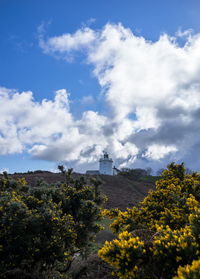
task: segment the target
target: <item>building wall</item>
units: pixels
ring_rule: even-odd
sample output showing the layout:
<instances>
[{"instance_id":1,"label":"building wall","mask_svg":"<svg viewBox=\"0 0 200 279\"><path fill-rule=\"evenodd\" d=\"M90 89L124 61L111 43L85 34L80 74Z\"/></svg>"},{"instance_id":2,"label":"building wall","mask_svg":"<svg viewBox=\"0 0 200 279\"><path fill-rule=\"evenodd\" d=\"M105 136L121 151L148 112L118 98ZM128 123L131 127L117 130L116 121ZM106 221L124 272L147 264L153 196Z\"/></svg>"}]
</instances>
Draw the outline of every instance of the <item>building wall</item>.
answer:
<instances>
[{"instance_id":1,"label":"building wall","mask_svg":"<svg viewBox=\"0 0 200 279\"><path fill-rule=\"evenodd\" d=\"M106 159L102 158L101 160L100 158L99 165L100 163L99 168L99 170L100 174L113 175L113 171L112 164L113 163L112 159Z\"/></svg>"}]
</instances>

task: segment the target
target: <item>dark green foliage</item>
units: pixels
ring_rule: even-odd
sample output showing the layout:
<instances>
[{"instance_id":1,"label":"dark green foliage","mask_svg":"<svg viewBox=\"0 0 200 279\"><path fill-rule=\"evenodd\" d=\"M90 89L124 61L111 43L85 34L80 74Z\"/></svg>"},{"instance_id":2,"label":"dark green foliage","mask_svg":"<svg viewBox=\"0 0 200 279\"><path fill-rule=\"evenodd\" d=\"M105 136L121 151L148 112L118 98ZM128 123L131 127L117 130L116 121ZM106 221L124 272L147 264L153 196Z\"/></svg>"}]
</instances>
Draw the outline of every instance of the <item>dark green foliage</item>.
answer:
<instances>
[{"instance_id":1,"label":"dark green foliage","mask_svg":"<svg viewBox=\"0 0 200 279\"><path fill-rule=\"evenodd\" d=\"M186 168L184 167L184 163L179 164L175 164L173 161L172 163L167 166L167 167L169 171L169 177L174 177L179 178L182 182L185 176L186 170Z\"/></svg>"},{"instance_id":2,"label":"dark green foliage","mask_svg":"<svg viewBox=\"0 0 200 279\"><path fill-rule=\"evenodd\" d=\"M78 253L83 256L88 253L91 242L96 234L100 229L98 223L100 219L100 206L104 199L99 193L97 185L93 186L87 186L82 178L75 180L72 177L72 170L68 171L63 169L63 173L66 178L66 182L55 185L49 185L43 182L39 187L29 187L24 179L20 179L17 181L11 181L5 176L0 181L0 273L5 275L4 278L16 270L20 270L29 274L38 274L39 278L43 278L41 274L45 274L49 269L56 270L60 274L68 271L76 253Z\"/></svg>"},{"instance_id":3,"label":"dark green foliage","mask_svg":"<svg viewBox=\"0 0 200 279\"><path fill-rule=\"evenodd\" d=\"M50 171L40 170L36 170L34 171L20 172L14 172L15 175L32 174L45 174L52 173Z\"/></svg>"}]
</instances>

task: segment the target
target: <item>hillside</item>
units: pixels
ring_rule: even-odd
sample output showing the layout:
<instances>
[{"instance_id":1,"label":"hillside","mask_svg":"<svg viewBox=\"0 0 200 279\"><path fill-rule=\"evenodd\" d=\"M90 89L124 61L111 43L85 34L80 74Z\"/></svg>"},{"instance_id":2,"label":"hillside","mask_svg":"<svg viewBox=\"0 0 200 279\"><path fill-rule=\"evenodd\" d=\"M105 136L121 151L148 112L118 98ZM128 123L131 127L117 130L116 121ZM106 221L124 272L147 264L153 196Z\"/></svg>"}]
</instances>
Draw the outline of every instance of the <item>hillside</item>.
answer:
<instances>
[{"instance_id":1,"label":"hillside","mask_svg":"<svg viewBox=\"0 0 200 279\"><path fill-rule=\"evenodd\" d=\"M116 207L120 209L124 210L128 207L135 205L144 198L147 194L149 190L154 189L154 184L150 179L146 181L134 181L133 179L125 177L120 175L114 176L102 175L94 176L100 180L101 180L102 184L100 188L103 194L107 196L108 200L105 205L106 208L111 208ZM39 180L43 180L49 183L55 183L60 181L64 181L64 177L62 174L58 173L42 172L44 173L30 173L20 174L11 175L12 178L16 179L21 177L25 177L25 178L30 185L37 185ZM74 177L84 176L86 180L89 183L91 176L86 175L74 174Z\"/></svg>"}]
</instances>

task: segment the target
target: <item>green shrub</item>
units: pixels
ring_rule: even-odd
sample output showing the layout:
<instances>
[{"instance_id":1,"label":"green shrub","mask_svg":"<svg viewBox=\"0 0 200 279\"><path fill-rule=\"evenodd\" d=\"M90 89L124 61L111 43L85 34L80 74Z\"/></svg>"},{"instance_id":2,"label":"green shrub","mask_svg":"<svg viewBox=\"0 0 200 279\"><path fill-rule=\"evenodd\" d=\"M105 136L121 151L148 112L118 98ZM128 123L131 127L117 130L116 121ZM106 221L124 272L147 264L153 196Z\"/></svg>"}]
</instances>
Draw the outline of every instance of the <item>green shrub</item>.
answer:
<instances>
[{"instance_id":1,"label":"green shrub","mask_svg":"<svg viewBox=\"0 0 200 279\"><path fill-rule=\"evenodd\" d=\"M95 186L87 186L82 178L75 180L71 177L71 173L65 171L66 181L67 182L55 185L49 185L44 183L39 187L31 187L27 185L25 180L12 181L5 177L0 180L0 273L5 274L5 278L16 269L28 272L31 274L42 274L51 269L61 273L69 270L71 263L76 255L86 255L90 245L95 235L100 229L98 223L101 217L100 212L100 206L104 199L99 193Z\"/></svg>"},{"instance_id":2,"label":"green shrub","mask_svg":"<svg viewBox=\"0 0 200 279\"><path fill-rule=\"evenodd\" d=\"M104 215L114 220L111 226L112 231L118 234L118 238L110 242L106 242L103 248L99 249L99 256L105 261L115 268L117 276L122 279L129 279L133 278L142 279L155 279L159 278L170 279L176 275L179 266L191 265L193 261L199 259L200 253L200 190L199 175L195 173L187 175L183 164L179 165L172 163L168 167L162 174L162 178L156 182L156 190L149 192L148 196L140 203L138 207L134 207L123 212L116 209L109 211L105 209ZM197 278L199 277L183 277L179 276L180 279Z\"/></svg>"}]
</instances>

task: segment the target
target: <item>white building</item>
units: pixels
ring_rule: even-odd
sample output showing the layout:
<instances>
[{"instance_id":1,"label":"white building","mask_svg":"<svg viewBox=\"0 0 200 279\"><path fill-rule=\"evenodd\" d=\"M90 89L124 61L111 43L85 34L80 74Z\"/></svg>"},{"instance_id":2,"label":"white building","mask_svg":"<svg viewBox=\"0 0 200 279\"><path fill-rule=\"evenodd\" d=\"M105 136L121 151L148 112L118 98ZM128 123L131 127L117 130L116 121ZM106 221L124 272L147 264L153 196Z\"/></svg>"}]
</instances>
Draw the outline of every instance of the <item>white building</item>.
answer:
<instances>
[{"instance_id":1,"label":"white building","mask_svg":"<svg viewBox=\"0 0 200 279\"><path fill-rule=\"evenodd\" d=\"M112 168L113 161L110 157L109 159L109 156L107 152L104 152L104 154L102 158L100 158L99 163L99 170L100 174L111 175L113 175L113 166Z\"/></svg>"}]
</instances>

